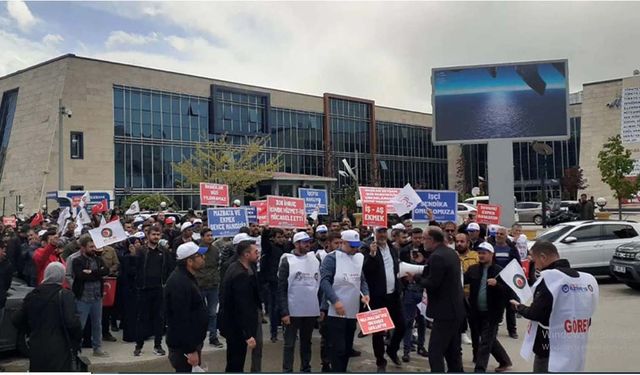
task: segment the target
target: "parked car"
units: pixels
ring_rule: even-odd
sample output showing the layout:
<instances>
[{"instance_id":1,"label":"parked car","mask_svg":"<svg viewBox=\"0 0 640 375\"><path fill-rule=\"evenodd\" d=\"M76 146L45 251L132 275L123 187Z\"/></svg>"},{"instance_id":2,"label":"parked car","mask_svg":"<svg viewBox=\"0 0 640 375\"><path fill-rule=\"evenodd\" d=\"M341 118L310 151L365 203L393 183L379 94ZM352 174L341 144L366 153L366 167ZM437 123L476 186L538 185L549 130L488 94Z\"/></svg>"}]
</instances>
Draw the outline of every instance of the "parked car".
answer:
<instances>
[{"instance_id":1,"label":"parked car","mask_svg":"<svg viewBox=\"0 0 640 375\"><path fill-rule=\"evenodd\" d=\"M542 217L542 203L538 202L519 202L515 204L515 209L519 217L520 222L532 222L538 225L542 225L543 222Z\"/></svg>"},{"instance_id":2,"label":"parked car","mask_svg":"<svg viewBox=\"0 0 640 375\"><path fill-rule=\"evenodd\" d=\"M633 241L640 241L640 224L632 221L603 221L592 220L588 221L577 221L559 224L546 231L534 240L529 242L530 248L536 240L543 240L551 242L557 247L561 257L569 260L573 268L596 275L610 275L610 261L618 247Z\"/></svg>"},{"instance_id":3,"label":"parked car","mask_svg":"<svg viewBox=\"0 0 640 375\"><path fill-rule=\"evenodd\" d=\"M478 204L490 204L490 200L489 196L476 196L471 198L465 199L463 203L470 204L474 206L476 208ZM519 222L520 220L519 216L517 212L514 212L514 222ZM514 196L514 208L516 203L516 199Z\"/></svg>"},{"instance_id":4,"label":"parked car","mask_svg":"<svg viewBox=\"0 0 640 375\"><path fill-rule=\"evenodd\" d=\"M579 204L579 202L577 201L568 200L564 200L560 202L560 209L564 211L569 211L569 209L571 206L575 206Z\"/></svg>"},{"instance_id":5,"label":"parked car","mask_svg":"<svg viewBox=\"0 0 640 375\"><path fill-rule=\"evenodd\" d=\"M28 352L24 333L19 333L13 325L11 320L13 316L21 307L24 299L29 292L34 289L18 278L14 278L10 287L5 307L4 319L0 323L0 353L17 349L21 354L27 356Z\"/></svg>"},{"instance_id":6,"label":"parked car","mask_svg":"<svg viewBox=\"0 0 640 375\"><path fill-rule=\"evenodd\" d=\"M619 281L623 282L630 287L637 290L640 290L640 242L632 242L619 246L616 250L610 262L610 271Z\"/></svg>"},{"instance_id":7,"label":"parked car","mask_svg":"<svg viewBox=\"0 0 640 375\"><path fill-rule=\"evenodd\" d=\"M476 213L478 209L474 206L470 204L466 203L458 203L457 206L457 212L458 220L460 223L464 221L469 215L469 213Z\"/></svg>"}]
</instances>

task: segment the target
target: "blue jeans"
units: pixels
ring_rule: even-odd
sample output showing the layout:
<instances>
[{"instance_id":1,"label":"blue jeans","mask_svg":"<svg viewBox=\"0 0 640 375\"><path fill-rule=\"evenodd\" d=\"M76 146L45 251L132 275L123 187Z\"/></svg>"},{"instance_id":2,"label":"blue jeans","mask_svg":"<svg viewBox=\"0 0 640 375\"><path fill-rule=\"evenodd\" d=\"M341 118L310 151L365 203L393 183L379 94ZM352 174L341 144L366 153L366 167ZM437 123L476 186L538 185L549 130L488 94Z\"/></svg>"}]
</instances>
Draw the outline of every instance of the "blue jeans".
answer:
<instances>
[{"instance_id":1,"label":"blue jeans","mask_svg":"<svg viewBox=\"0 0 640 375\"><path fill-rule=\"evenodd\" d=\"M413 330L413 324L416 319L418 312L417 304L421 302L423 296L422 292L418 292L409 290L406 290L403 297L403 307L405 322L405 333L403 339L403 345L404 353L409 353L411 350L411 346ZM424 338L423 336L422 347L424 344Z\"/></svg>"},{"instance_id":2,"label":"blue jeans","mask_svg":"<svg viewBox=\"0 0 640 375\"><path fill-rule=\"evenodd\" d=\"M207 305L209 320L208 327L209 335L210 339L217 338L217 312L219 300L219 296L218 287L206 289L201 289L201 294Z\"/></svg>"},{"instance_id":3,"label":"blue jeans","mask_svg":"<svg viewBox=\"0 0 640 375\"><path fill-rule=\"evenodd\" d=\"M80 300L76 300L76 308L80 318L82 329L85 327L88 317L91 316L92 346L94 350L100 349L102 345L102 298L99 299L91 302L85 302Z\"/></svg>"}]
</instances>

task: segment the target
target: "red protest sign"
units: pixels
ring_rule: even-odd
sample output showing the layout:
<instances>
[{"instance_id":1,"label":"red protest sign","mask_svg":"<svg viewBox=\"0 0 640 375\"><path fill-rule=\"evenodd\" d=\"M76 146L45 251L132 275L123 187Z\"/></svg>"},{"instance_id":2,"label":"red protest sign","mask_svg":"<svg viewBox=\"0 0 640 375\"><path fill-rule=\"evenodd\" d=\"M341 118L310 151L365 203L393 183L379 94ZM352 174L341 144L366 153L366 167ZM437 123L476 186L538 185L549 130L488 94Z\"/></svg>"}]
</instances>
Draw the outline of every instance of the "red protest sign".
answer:
<instances>
[{"instance_id":1,"label":"red protest sign","mask_svg":"<svg viewBox=\"0 0 640 375\"><path fill-rule=\"evenodd\" d=\"M14 217L3 217L3 225L15 228L17 227L17 219Z\"/></svg>"},{"instance_id":2,"label":"red protest sign","mask_svg":"<svg viewBox=\"0 0 640 375\"><path fill-rule=\"evenodd\" d=\"M206 206L229 206L229 198L228 185L208 183L200 183L200 199L201 205Z\"/></svg>"},{"instance_id":3,"label":"red protest sign","mask_svg":"<svg viewBox=\"0 0 640 375\"><path fill-rule=\"evenodd\" d=\"M393 188L371 187L359 187L359 192L361 200L364 204L365 202L372 203L383 203L387 205L387 213L391 214L396 213L396 208L389 202L399 194L402 189L400 188Z\"/></svg>"},{"instance_id":4,"label":"red protest sign","mask_svg":"<svg viewBox=\"0 0 640 375\"><path fill-rule=\"evenodd\" d=\"M282 197L276 196L267 196L267 219L271 227L280 228L305 228L307 223L304 200L299 198Z\"/></svg>"},{"instance_id":5,"label":"red protest sign","mask_svg":"<svg viewBox=\"0 0 640 375\"><path fill-rule=\"evenodd\" d=\"M379 227L387 227L387 208L386 204L382 203L370 203L364 202L363 204L362 225L366 226Z\"/></svg>"},{"instance_id":6,"label":"red protest sign","mask_svg":"<svg viewBox=\"0 0 640 375\"><path fill-rule=\"evenodd\" d=\"M383 308L360 313L357 314L356 317L363 334L366 335L379 332L387 331L395 328L393 321L391 318L387 308Z\"/></svg>"},{"instance_id":7,"label":"red protest sign","mask_svg":"<svg viewBox=\"0 0 640 375\"><path fill-rule=\"evenodd\" d=\"M476 221L479 223L500 225L501 205L477 204L477 216Z\"/></svg>"},{"instance_id":8,"label":"red protest sign","mask_svg":"<svg viewBox=\"0 0 640 375\"><path fill-rule=\"evenodd\" d=\"M257 218L260 225L267 225L269 224L267 212L268 212L267 207L267 201L265 200L262 200L258 201L251 201L249 206L256 207Z\"/></svg>"}]
</instances>

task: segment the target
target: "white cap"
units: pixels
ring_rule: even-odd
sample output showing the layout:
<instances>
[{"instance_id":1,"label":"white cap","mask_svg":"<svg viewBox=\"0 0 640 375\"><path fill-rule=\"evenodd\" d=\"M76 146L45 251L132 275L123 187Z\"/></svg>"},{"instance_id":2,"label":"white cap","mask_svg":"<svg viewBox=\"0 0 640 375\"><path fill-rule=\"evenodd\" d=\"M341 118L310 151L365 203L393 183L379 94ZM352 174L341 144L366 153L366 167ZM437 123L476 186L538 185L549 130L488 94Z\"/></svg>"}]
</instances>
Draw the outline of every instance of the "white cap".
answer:
<instances>
[{"instance_id":1,"label":"white cap","mask_svg":"<svg viewBox=\"0 0 640 375\"><path fill-rule=\"evenodd\" d=\"M47 234L47 230L45 229L41 230L38 233L38 237L42 237L46 232Z\"/></svg>"},{"instance_id":2,"label":"white cap","mask_svg":"<svg viewBox=\"0 0 640 375\"><path fill-rule=\"evenodd\" d=\"M197 223L201 224L204 222L200 219L194 219L193 221L193 225L197 224Z\"/></svg>"},{"instance_id":3,"label":"white cap","mask_svg":"<svg viewBox=\"0 0 640 375\"><path fill-rule=\"evenodd\" d=\"M233 237L232 244L235 245L239 244L240 242L249 241L255 242L255 239L250 236L246 233L239 233Z\"/></svg>"},{"instance_id":4,"label":"white cap","mask_svg":"<svg viewBox=\"0 0 640 375\"><path fill-rule=\"evenodd\" d=\"M183 223L181 227L181 232L185 231L185 230L190 228L194 225L192 223L187 221L188 222Z\"/></svg>"},{"instance_id":5,"label":"white cap","mask_svg":"<svg viewBox=\"0 0 640 375\"><path fill-rule=\"evenodd\" d=\"M292 243L293 241L294 245L296 242L303 241L310 241L312 240L306 232L297 232L293 237Z\"/></svg>"},{"instance_id":6,"label":"white cap","mask_svg":"<svg viewBox=\"0 0 640 375\"><path fill-rule=\"evenodd\" d=\"M357 231L353 230L347 230L342 232L341 237L342 240L347 242L352 247L357 248L361 246L360 237L359 233Z\"/></svg>"},{"instance_id":7,"label":"white cap","mask_svg":"<svg viewBox=\"0 0 640 375\"><path fill-rule=\"evenodd\" d=\"M183 244L178 247L176 251L176 256L177 260L182 260L187 258L197 253L204 254L208 248L200 248L198 245L191 241L188 242Z\"/></svg>"},{"instance_id":8,"label":"white cap","mask_svg":"<svg viewBox=\"0 0 640 375\"><path fill-rule=\"evenodd\" d=\"M143 223L145 221L144 217L140 216L136 216L134 219L133 223L135 224L138 223Z\"/></svg>"},{"instance_id":9,"label":"white cap","mask_svg":"<svg viewBox=\"0 0 640 375\"><path fill-rule=\"evenodd\" d=\"M140 239L144 239L145 237L145 233L140 231L141 232L137 232L132 235L132 237L134 237Z\"/></svg>"},{"instance_id":10,"label":"white cap","mask_svg":"<svg viewBox=\"0 0 640 375\"><path fill-rule=\"evenodd\" d=\"M477 249L475 250L477 251L481 251L483 250L488 251L492 253L494 253L494 249L492 245L486 241L479 244Z\"/></svg>"},{"instance_id":11,"label":"white cap","mask_svg":"<svg viewBox=\"0 0 640 375\"><path fill-rule=\"evenodd\" d=\"M404 225L401 223L399 223L394 225L393 224L392 229L397 229L404 230L406 229Z\"/></svg>"},{"instance_id":12,"label":"white cap","mask_svg":"<svg viewBox=\"0 0 640 375\"><path fill-rule=\"evenodd\" d=\"M321 232L328 232L328 229L326 225L320 225L316 228L316 232L320 233Z\"/></svg>"},{"instance_id":13,"label":"white cap","mask_svg":"<svg viewBox=\"0 0 640 375\"><path fill-rule=\"evenodd\" d=\"M467 231L471 230L472 231L480 231L480 227L478 223L472 222L473 223L469 223L466 229L467 229Z\"/></svg>"}]
</instances>

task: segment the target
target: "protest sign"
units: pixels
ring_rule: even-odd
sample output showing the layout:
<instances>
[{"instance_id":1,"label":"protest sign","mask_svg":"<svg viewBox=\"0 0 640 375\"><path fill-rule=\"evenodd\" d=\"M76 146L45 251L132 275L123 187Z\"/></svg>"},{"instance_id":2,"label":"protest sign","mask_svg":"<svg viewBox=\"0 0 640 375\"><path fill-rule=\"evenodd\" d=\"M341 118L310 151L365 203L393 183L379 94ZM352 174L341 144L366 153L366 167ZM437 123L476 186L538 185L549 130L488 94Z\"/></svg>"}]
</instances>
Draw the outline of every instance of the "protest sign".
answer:
<instances>
[{"instance_id":1,"label":"protest sign","mask_svg":"<svg viewBox=\"0 0 640 375\"><path fill-rule=\"evenodd\" d=\"M209 208L207 211L208 224L213 233L213 237L232 237L239 233L240 228L249 225L246 208Z\"/></svg>"},{"instance_id":2,"label":"protest sign","mask_svg":"<svg viewBox=\"0 0 640 375\"><path fill-rule=\"evenodd\" d=\"M477 216L476 221L479 223L500 225L501 206L497 205L481 204L477 204Z\"/></svg>"},{"instance_id":3,"label":"protest sign","mask_svg":"<svg viewBox=\"0 0 640 375\"><path fill-rule=\"evenodd\" d=\"M305 201L306 212L308 216L309 215L313 214L314 210L317 208L319 215L328 215L328 195L327 190L320 189L300 188L298 190L298 196Z\"/></svg>"},{"instance_id":4,"label":"protest sign","mask_svg":"<svg viewBox=\"0 0 640 375\"><path fill-rule=\"evenodd\" d=\"M263 200L259 201L251 201L249 206L257 208L256 209L256 214L258 222L261 225L267 225L269 224L268 220L267 211L267 202L266 200Z\"/></svg>"},{"instance_id":5,"label":"protest sign","mask_svg":"<svg viewBox=\"0 0 640 375\"><path fill-rule=\"evenodd\" d=\"M364 187L360 186L359 189L360 198L363 204L366 202L371 203L382 203L387 204L387 214L396 214L396 209L391 201L400 194L401 188L393 188L371 187Z\"/></svg>"},{"instance_id":6,"label":"protest sign","mask_svg":"<svg viewBox=\"0 0 640 375\"><path fill-rule=\"evenodd\" d=\"M395 328L394 324L391 318L387 308L382 308L380 309L372 310L365 312L359 313L355 316L358 322L361 330L364 335L367 335L379 332L387 331Z\"/></svg>"},{"instance_id":7,"label":"protest sign","mask_svg":"<svg viewBox=\"0 0 640 375\"><path fill-rule=\"evenodd\" d=\"M16 228L17 226L17 220L15 217L11 216L7 217L3 217L3 224L6 228L7 226L9 227Z\"/></svg>"},{"instance_id":8,"label":"protest sign","mask_svg":"<svg viewBox=\"0 0 640 375\"><path fill-rule=\"evenodd\" d=\"M383 203L370 203L364 202L363 206L362 225L366 226L377 227L387 227L387 205Z\"/></svg>"},{"instance_id":9,"label":"protest sign","mask_svg":"<svg viewBox=\"0 0 640 375\"><path fill-rule=\"evenodd\" d=\"M304 200L299 198L282 197L278 196L267 196L267 211L269 226L277 228L304 228L307 224L305 205Z\"/></svg>"},{"instance_id":10,"label":"protest sign","mask_svg":"<svg viewBox=\"0 0 640 375\"><path fill-rule=\"evenodd\" d=\"M90 230L89 229L89 233L97 249L99 249L105 246L125 240L128 238L127 234L123 228L122 224L118 221L113 221L103 226Z\"/></svg>"},{"instance_id":11,"label":"protest sign","mask_svg":"<svg viewBox=\"0 0 640 375\"><path fill-rule=\"evenodd\" d=\"M242 207L246 209L247 213L247 218L249 223L259 223L258 221L257 212L257 208L253 206L250 206L246 207Z\"/></svg>"},{"instance_id":12,"label":"protest sign","mask_svg":"<svg viewBox=\"0 0 640 375\"><path fill-rule=\"evenodd\" d=\"M427 209L431 209L434 216L433 220L443 223L448 221L455 222L457 221L457 192L453 191L419 190L416 191L422 200L422 204L417 206L413 211L413 220L417 222L428 222L429 220L427 212Z\"/></svg>"},{"instance_id":13,"label":"protest sign","mask_svg":"<svg viewBox=\"0 0 640 375\"><path fill-rule=\"evenodd\" d=\"M229 196L228 185L208 183L200 183L200 199L201 205L206 206L229 206Z\"/></svg>"}]
</instances>

